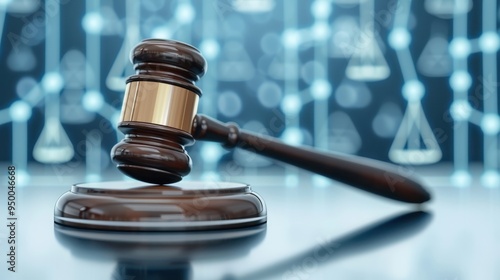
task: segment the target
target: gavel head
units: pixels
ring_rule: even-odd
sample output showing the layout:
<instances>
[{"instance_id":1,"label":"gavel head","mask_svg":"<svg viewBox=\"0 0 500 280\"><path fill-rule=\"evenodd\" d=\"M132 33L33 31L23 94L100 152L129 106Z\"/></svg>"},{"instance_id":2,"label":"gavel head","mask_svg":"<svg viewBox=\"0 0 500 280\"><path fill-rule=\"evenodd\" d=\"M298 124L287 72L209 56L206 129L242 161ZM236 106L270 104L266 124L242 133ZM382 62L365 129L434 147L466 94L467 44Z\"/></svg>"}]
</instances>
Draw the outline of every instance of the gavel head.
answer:
<instances>
[{"instance_id":1,"label":"gavel head","mask_svg":"<svg viewBox=\"0 0 500 280\"><path fill-rule=\"evenodd\" d=\"M167 184L179 181L191 171L191 159L183 147L194 143L191 131L193 120L196 114L201 91L194 83L206 72L206 61L197 49L189 45L177 41L153 39L147 39L138 44L131 52L131 61L134 65L136 73L128 78L122 108L120 121L118 127L125 135L124 139L113 147L110 155L120 171L133 178L141 181L158 184Z\"/></svg>"}]
</instances>

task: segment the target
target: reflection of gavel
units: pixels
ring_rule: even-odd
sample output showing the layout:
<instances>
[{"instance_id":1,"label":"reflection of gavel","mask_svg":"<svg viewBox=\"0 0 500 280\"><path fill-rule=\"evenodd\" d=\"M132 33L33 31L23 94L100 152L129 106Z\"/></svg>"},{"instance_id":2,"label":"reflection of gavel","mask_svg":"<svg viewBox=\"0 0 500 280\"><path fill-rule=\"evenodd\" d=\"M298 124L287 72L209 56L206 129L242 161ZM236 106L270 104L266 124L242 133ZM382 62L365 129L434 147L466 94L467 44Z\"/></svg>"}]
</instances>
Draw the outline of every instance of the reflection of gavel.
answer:
<instances>
[{"instance_id":1,"label":"reflection of gavel","mask_svg":"<svg viewBox=\"0 0 500 280\"><path fill-rule=\"evenodd\" d=\"M377 161L359 157L335 154L302 147L289 146L276 139L241 130L234 124L226 124L202 115L196 115L197 107L201 91L194 83L205 73L207 63L197 49L179 42L167 40L147 39L137 45L130 56L137 73L128 78L119 128L126 136L122 141L114 146L111 155L119 170L133 178L150 183L165 184L177 182L191 171L191 159L183 147L194 143L194 139L220 142L226 148L239 147L310 171L353 186L363 190L389 198L411 203L422 203L430 200L430 195L418 182L401 174L395 166Z\"/></svg>"}]
</instances>

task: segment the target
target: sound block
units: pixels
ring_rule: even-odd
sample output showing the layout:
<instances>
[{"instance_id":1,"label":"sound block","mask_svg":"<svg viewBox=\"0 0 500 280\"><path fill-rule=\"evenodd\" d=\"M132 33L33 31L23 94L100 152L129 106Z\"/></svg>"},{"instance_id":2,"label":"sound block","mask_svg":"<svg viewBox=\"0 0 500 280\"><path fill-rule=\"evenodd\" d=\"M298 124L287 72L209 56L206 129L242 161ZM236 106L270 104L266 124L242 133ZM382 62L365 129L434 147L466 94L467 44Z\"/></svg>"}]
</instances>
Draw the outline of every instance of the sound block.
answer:
<instances>
[{"instance_id":1,"label":"sound block","mask_svg":"<svg viewBox=\"0 0 500 280\"><path fill-rule=\"evenodd\" d=\"M139 182L123 181L74 184L70 190L62 195L56 203L54 211L54 223L80 228L125 231L190 231L239 228L261 224L267 222L267 213L264 201L258 194L252 191L249 185L229 182L183 182L167 185L156 185Z\"/></svg>"}]
</instances>

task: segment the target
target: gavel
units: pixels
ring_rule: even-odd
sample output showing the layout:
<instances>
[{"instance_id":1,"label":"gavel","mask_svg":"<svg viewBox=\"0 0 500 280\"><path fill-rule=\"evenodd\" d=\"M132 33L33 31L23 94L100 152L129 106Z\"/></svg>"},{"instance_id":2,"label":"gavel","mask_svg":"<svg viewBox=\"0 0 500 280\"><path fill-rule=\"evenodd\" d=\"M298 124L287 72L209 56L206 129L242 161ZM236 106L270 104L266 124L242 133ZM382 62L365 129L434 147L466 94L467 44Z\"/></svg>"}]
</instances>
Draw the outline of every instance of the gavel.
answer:
<instances>
[{"instance_id":1,"label":"gavel","mask_svg":"<svg viewBox=\"0 0 500 280\"><path fill-rule=\"evenodd\" d=\"M185 148L198 140L218 142L225 148L241 148L327 177L377 195L407 203L423 203L430 200L430 195L418 180L408 175L405 168L375 160L351 155L344 155L311 148L288 145L275 138L243 130L233 123L226 124L204 115L197 114L197 108L202 92L195 84L206 72L207 63L201 53L195 48L187 44L173 40L147 39L141 42L132 50L130 58L136 73L128 78L118 129L125 134L124 139L115 145L110 154L120 171L137 180L157 184L168 184L178 182L191 171L192 161Z\"/></svg>"}]
</instances>

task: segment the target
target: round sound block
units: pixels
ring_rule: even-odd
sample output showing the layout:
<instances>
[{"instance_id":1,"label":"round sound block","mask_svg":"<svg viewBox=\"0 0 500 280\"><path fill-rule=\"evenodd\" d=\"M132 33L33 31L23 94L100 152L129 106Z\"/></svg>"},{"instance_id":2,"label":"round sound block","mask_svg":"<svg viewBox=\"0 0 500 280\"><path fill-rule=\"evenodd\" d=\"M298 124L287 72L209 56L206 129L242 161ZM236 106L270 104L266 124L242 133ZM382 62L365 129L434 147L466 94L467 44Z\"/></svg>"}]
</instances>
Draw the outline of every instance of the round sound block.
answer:
<instances>
[{"instance_id":1,"label":"round sound block","mask_svg":"<svg viewBox=\"0 0 500 280\"><path fill-rule=\"evenodd\" d=\"M140 182L117 181L108 182L77 184L73 185L70 190L62 195L56 203L54 211L54 221L59 224L81 228L128 231L182 231L224 229L245 227L265 223L267 219L267 214L264 202L260 196L251 190L249 185L239 183L221 182L184 182L168 185L153 185Z\"/></svg>"}]
</instances>

